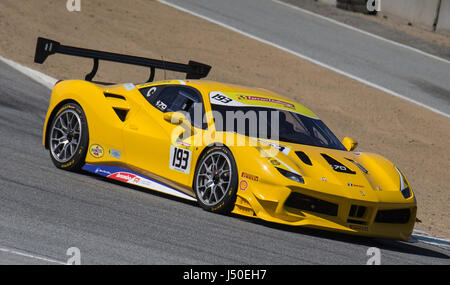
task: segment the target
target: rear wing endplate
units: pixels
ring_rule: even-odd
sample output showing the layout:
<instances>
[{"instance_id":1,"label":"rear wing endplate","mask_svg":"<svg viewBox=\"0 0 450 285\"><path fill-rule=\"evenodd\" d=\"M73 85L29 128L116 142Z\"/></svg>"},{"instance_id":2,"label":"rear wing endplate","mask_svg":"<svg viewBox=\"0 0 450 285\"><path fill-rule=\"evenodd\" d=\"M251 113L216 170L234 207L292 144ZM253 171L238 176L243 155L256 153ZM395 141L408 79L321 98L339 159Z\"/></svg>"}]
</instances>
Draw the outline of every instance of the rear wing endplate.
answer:
<instances>
[{"instance_id":1,"label":"rear wing endplate","mask_svg":"<svg viewBox=\"0 0 450 285\"><path fill-rule=\"evenodd\" d=\"M85 81L92 81L97 72L100 60L115 62L139 66L148 67L150 68L150 76L147 82L152 82L154 79L156 69L173 71L187 74L186 75L186 79L200 79L207 76L211 68L211 66L190 60L188 64L177 63L166 61L133 56L120 54L87 49L61 45L59 42L39 37L37 41L34 63L43 64L47 57L56 53L94 59L94 64L91 72L85 76Z\"/></svg>"}]
</instances>

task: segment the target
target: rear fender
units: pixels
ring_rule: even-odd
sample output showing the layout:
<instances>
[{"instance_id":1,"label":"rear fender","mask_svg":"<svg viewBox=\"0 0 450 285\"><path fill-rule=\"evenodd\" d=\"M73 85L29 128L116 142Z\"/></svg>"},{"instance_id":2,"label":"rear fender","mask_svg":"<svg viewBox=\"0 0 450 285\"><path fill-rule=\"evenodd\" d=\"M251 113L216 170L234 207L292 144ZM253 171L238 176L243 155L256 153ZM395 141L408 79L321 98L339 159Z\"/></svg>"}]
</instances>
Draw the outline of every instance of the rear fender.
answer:
<instances>
[{"instance_id":1,"label":"rear fender","mask_svg":"<svg viewBox=\"0 0 450 285\"><path fill-rule=\"evenodd\" d=\"M61 106L67 103L72 102L79 104L82 108L88 121L89 127L89 132L90 144L97 144L117 149L122 149L123 144L122 139L121 130L123 126L123 122L115 112L112 103L105 97L103 89L96 85L85 81L77 80L71 80L58 83L53 90L48 111L44 125L43 136L43 143L44 147L48 148L48 130L53 119Z\"/></svg>"}]
</instances>

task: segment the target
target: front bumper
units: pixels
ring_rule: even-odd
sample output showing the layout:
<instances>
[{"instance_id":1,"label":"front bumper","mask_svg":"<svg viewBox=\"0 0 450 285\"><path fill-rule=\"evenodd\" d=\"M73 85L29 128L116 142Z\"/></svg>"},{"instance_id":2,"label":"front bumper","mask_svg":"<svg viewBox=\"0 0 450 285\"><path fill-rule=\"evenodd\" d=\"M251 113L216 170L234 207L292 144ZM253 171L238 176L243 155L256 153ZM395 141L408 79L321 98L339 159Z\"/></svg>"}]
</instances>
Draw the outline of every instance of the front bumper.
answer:
<instances>
[{"instance_id":1,"label":"front bumper","mask_svg":"<svg viewBox=\"0 0 450 285\"><path fill-rule=\"evenodd\" d=\"M384 201L369 201L362 199L357 199L334 195L295 186L277 187L260 183L253 185L253 191L238 191L238 195L233 213L253 217L257 217L267 221L294 226L301 226L370 237L375 237L399 240L408 240L413 230L416 218L417 207L414 196L401 202L396 198L394 202ZM388 193L387 198L393 193Z\"/></svg>"}]
</instances>

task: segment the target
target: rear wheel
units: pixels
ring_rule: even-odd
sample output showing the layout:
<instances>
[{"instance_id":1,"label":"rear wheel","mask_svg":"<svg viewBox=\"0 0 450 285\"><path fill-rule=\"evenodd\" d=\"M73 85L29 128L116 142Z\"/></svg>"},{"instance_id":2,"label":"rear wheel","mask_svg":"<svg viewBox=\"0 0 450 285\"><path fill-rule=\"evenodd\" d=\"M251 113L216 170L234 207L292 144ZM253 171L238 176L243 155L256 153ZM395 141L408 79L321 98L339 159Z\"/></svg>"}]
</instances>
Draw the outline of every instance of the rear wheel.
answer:
<instances>
[{"instance_id":1,"label":"rear wheel","mask_svg":"<svg viewBox=\"0 0 450 285\"><path fill-rule=\"evenodd\" d=\"M84 164L88 145L88 129L86 117L81 107L75 103L69 103L64 105L59 109L50 126L49 133L48 142L51 158L55 166L62 169L73 171L77 171L81 169Z\"/></svg>"},{"instance_id":2,"label":"rear wheel","mask_svg":"<svg viewBox=\"0 0 450 285\"><path fill-rule=\"evenodd\" d=\"M203 154L197 166L194 181L194 190L196 194L198 202L205 210L224 214L228 214L233 210L236 199L237 185L238 176L236 164L233 156L230 150L224 147L218 146L209 149Z\"/></svg>"}]
</instances>

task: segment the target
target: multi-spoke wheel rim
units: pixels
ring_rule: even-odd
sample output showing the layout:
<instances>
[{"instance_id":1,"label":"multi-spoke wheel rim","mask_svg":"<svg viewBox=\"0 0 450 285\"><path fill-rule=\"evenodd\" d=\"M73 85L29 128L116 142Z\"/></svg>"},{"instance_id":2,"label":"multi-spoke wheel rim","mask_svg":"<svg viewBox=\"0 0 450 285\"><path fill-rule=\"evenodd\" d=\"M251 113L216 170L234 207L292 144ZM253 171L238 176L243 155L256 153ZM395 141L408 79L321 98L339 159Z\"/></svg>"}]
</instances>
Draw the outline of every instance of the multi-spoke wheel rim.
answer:
<instances>
[{"instance_id":1,"label":"multi-spoke wheel rim","mask_svg":"<svg viewBox=\"0 0 450 285\"><path fill-rule=\"evenodd\" d=\"M80 144L82 132L81 127L81 120L79 114L75 111L71 109L67 109L58 115L53 124L50 134L50 142L51 152L54 159L61 163L65 163L73 158Z\"/></svg>"},{"instance_id":2,"label":"multi-spoke wheel rim","mask_svg":"<svg viewBox=\"0 0 450 285\"><path fill-rule=\"evenodd\" d=\"M232 172L231 163L228 157L224 153L217 151L206 156L202 161L196 179L196 188L198 197L202 202L204 204L208 206L214 206L221 202L228 192L231 185L231 180Z\"/></svg>"}]
</instances>

